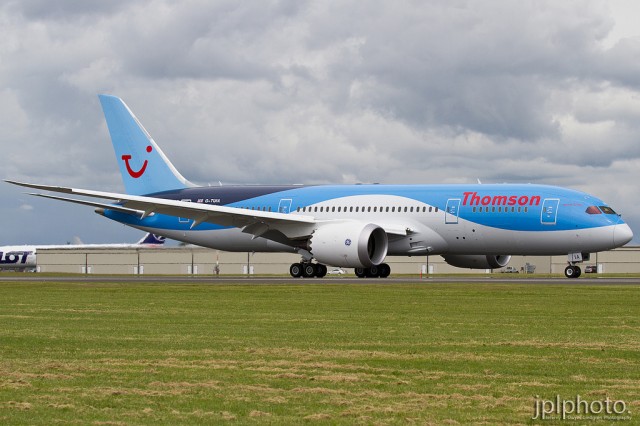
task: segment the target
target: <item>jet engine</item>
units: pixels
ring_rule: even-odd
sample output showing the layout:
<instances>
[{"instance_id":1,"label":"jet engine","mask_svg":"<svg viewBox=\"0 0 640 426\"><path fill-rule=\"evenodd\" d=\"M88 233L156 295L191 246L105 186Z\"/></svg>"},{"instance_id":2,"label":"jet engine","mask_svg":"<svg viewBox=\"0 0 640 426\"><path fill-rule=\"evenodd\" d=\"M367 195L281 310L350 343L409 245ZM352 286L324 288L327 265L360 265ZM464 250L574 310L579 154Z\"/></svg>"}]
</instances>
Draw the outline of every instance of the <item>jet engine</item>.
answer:
<instances>
[{"instance_id":1,"label":"jet engine","mask_svg":"<svg viewBox=\"0 0 640 426\"><path fill-rule=\"evenodd\" d=\"M494 269L501 268L507 265L511 259L511 255L443 255L444 260L450 265L461 268L484 269Z\"/></svg>"},{"instance_id":2,"label":"jet engine","mask_svg":"<svg viewBox=\"0 0 640 426\"><path fill-rule=\"evenodd\" d=\"M388 237L383 228L371 223L349 222L325 224L314 231L309 242L309 251L318 262L334 266L342 267L365 268L381 264L386 256L388 248Z\"/></svg>"}]
</instances>

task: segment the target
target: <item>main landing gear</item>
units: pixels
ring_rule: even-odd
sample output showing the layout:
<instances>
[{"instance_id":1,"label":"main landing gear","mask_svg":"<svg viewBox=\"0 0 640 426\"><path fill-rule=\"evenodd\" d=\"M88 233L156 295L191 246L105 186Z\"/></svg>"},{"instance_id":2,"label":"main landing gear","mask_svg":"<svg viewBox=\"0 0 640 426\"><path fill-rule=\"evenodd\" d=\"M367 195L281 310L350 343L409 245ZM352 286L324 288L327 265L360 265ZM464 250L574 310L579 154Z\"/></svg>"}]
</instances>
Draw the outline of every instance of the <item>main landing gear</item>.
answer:
<instances>
[{"instance_id":1,"label":"main landing gear","mask_svg":"<svg viewBox=\"0 0 640 426\"><path fill-rule=\"evenodd\" d=\"M311 278L315 277L320 278L324 277L327 273L327 267L323 264L307 262L302 262L300 263L293 263L290 267L290 275L295 278L303 277L304 278ZM389 265L385 263L367 268L355 268L355 275L360 278L374 278L376 277L385 278L390 275L391 269Z\"/></svg>"},{"instance_id":2,"label":"main landing gear","mask_svg":"<svg viewBox=\"0 0 640 426\"><path fill-rule=\"evenodd\" d=\"M389 264L383 263L379 265L375 265L368 268L355 268L355 275L359 278L364 278L366 277L371 278L375 277L386 278L390 275L391 270Z\"/></svg>"},{"instance_id":3,"label":"main landing gear","mask_svg":"<svg viewBox=\"0 0 640 426\"><path fill-rule=\"evenodd\" d=\"M302 263L295 263L290 266L290 275L295 278L303 277L308 278L316 277L320 278L324 277L327 273L327 266L319 263L315 264L310 262L304 262Z\"/></svg>"}]
</instances>

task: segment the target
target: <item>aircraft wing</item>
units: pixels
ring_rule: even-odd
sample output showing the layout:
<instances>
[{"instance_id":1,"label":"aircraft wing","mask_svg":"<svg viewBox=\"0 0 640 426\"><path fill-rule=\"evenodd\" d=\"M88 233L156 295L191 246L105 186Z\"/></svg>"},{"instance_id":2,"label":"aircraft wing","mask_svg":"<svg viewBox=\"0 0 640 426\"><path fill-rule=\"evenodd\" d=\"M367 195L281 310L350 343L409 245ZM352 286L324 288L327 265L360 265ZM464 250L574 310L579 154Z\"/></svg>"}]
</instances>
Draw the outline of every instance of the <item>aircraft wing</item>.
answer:
<instances>
[{"instance_id":1,"label":"aircraft wing","mask_svg":"<svg viewBox=\"0 0 640 426\"><path fill-rule=\"evenodd\" d=\"M79 189L67 187L43 185L6 180L9 183L25 187L54 192L110 200L114 200L116 204L107 204L42 194L31 194L33 195L123 212L137 215L142 219L154 214L163 214L172 216L193 219L192 228L204 222L225 226L241 228L246 232L258 237L270 230L276 230L281 232L289 238L294 239L302 238L311 234L317 221L313 217L303 215L242 209L238 208L188 202L143 196Z\"/></svg>"},{"instance_id":2,"label":"aircraft wing","mask_svg":"<svg viewBox=\"0 0 640 426\"><path fill-rule=\"evenodd\" d=\"M142 219L154 214L159 214L192 219L191 229L204 222L220 225L239 228L248 233L258 237L272 230L279 231L290 239L301 239L309 236L319 223L330 222L326 220L318 220L312 216L296 214L288 214L245 209L165 199L159 198L63 187L28 183L6 180L6 182L20 186L41 190L116 201L114 204L101 203L87 200L82 200L37 193L32 193L32 195L122 212L128 214L136 215ZM405 236L411 229L396 223L378 224L389 234Z\"/></svg>"}]
</instances>

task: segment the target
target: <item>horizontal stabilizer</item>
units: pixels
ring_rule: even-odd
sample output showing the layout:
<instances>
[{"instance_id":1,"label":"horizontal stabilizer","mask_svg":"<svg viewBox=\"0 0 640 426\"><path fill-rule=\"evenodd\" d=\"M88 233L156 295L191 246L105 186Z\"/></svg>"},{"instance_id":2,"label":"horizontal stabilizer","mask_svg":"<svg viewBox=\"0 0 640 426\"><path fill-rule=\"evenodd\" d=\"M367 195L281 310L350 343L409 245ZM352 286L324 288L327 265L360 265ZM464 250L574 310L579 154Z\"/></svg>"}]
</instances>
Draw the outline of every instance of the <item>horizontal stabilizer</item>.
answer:
<instances>
[{"instance_id":1,"label":"horizontal stabilizer","mask_svg":"<svg viewBox=\"0 0 640 426\"><path fill-rule=\"evenodd\" d=\"M34 193L30 193L29 195L52 199L69 202L77 204L85 205L95 207L101 209L107 209L117 211L128 214L137 215L135 216L141 217L144 213L143 211L132 209L126 208L116 205L104 203L100 203L86 200L81 200L55 196L46 194Z\"/></svg>"}]
</instances>

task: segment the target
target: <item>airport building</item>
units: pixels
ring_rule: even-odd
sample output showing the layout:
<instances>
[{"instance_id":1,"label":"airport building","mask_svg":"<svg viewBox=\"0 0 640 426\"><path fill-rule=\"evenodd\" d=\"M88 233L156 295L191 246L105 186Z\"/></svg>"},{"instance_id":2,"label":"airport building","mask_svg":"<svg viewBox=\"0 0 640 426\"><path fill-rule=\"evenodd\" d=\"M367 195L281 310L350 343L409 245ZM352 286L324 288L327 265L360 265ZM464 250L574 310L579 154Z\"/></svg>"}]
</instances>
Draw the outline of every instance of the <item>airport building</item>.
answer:
<instances>
[{"instance_id":1,"label":"airport building","mask_svg":"<svg viewBox=\"0 0 640 426\"><path fill-rule=\"evenodd\" d=\"M137 275L138 274L185 275L214 275L217 269L220 275L288 275L290 264L300 261L300 255L277 253L236 253L226 252L194 246L180 247L104 249L43 249L38 251L37 269L40 272ZM584 273L592 271L602 273L640 273L640 246L632 246L601 253L591 254L591 260L580 265ZM440 255L412 257L387 257L386 262L391 266L392 274L417 274L482 273L482 271L456 268L446 264ZM562 274L567 264L567 256L513 256L509 264L508 271L522 273ZM353 275L353 270L345 268L344 272L349 275ZM329 268L329 273L339 273L340 271Z\"/></svg>"}]
</instances>

